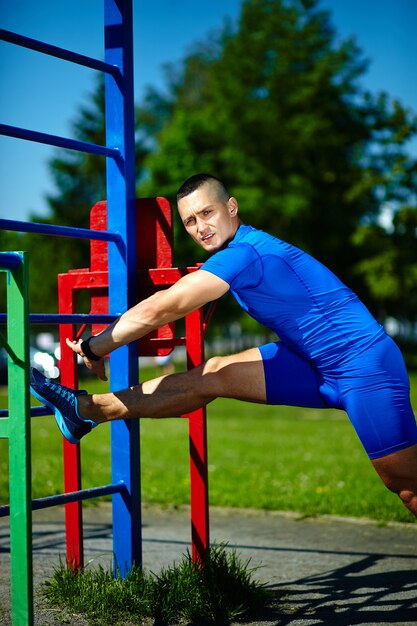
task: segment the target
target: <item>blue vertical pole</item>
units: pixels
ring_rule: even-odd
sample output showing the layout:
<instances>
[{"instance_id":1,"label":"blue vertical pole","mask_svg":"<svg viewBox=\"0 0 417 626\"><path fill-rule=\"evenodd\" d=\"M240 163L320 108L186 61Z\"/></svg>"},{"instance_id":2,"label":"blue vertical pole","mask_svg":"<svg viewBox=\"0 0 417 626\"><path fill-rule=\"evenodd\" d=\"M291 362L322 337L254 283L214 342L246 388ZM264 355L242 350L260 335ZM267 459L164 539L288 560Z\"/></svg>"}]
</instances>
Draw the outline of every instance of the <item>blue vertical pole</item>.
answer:
<instances>
[{"instance_id":1,"label":"blue vertical pole","mask_svg":"<svg viewBox=\"0 0 417 626\"><path fill-rule=\"evenodd\" d=\"M110 313L117 314L126 310L136 302L136 245L134 123L132 0L105 0L105 61L120 68L121 77L106 75L105 91L106 103L106 144L120 150L121 159L107 159L107 181L108 229L122 234L124 246L109 245L109 279ZM127 495L113 495L113 535L114 565L124 577L134 564L141 565L141 514L140 491L139 420L116 421L111 424L112 470L113 482L124 481L127 487ZM138 356L137 343L117 349L110 357L111 390L115 391L138 383Z\"/></svg>"}]
</instances>

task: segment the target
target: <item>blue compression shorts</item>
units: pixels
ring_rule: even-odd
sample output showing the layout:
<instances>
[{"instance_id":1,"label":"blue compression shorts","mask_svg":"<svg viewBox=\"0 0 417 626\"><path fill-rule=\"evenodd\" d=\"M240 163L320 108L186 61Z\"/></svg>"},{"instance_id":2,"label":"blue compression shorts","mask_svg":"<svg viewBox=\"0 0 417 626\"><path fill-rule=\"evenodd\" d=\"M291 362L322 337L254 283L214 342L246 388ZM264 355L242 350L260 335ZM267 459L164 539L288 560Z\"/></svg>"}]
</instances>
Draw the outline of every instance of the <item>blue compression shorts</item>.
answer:
<instances>
[{"instance_id":1,"label":"blue compression shorts","mask_svg":"<svg viewBox=\"0 0 417 626\"><path fill-rule=\"evenodd\" d=\"M279 342L264 345L259 348L263 361L266 386L267 404L284 405L314 408L333 408L345 410L370 459L379 458L417 443L417 427L410 401L410 390L408 377L401 353L392 338L384 336L365 351L340 366L339 374L330 376L321 374L313 364L303 359Z\"/></svg>"}]
</instances>

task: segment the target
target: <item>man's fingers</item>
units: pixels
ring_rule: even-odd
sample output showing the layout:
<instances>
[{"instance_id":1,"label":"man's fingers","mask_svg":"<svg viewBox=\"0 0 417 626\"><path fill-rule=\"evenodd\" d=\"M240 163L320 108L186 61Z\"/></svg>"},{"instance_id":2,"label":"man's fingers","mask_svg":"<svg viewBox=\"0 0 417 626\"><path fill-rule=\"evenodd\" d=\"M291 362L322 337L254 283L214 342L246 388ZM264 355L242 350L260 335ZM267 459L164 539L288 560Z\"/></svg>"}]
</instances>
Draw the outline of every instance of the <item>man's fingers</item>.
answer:
<instances>
[{"instance_id":1,"label":"man's fingers","mask_svg":"<svg viewBox=\"0 0 417 626\"><path fill-rule=\"evenodd\" d=\"M83 354L82 349L82 343L78 340L71 340L68 338L66 338L66 342L67 346L71 348L74 352L81 355L87 368L93 371L101 380L106 381L108 380L105 371L105 366L103 360L99 361L91 361Z\"/></svg>"},{"instance_id":2,"label":"man's fingers","mask_svg":"<svg viewBox=\"0 0 417 626\"><path fill-rule=\"evenodd\" d=\"M107 381L107 375L106 377L105 367L103 362L100 362L98 365L96 361L93 367L92 368L94 372L101 380L106 381Z\"/></svg>"},{"instance_id":3,"label":"man's fingers","mask_svg":"<svg viewBox=\"0 0 417 626\"><path fill-rule=\"evenodd\" d=\"M75 340L71 340L68 338L66 338L66 343L68 347L69 347L75 352L80 354L81 352L80 344L79 341Z\"/></svg>"}]
</instances>

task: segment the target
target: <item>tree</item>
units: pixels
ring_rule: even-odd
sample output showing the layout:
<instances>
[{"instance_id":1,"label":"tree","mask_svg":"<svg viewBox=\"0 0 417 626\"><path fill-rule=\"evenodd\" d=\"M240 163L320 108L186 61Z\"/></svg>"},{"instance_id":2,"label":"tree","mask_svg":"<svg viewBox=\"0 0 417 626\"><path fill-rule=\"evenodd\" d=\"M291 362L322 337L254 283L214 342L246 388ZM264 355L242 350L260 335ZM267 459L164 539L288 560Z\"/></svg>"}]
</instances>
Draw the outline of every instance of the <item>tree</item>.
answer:
<instances>
[{"instance_id":1,"label":"tree","mask_svg":"<svg viewBox=\"0 0 417 626\"><path fill-rule=\"evenodd\" d=\"M242 218L311 252L329 266L359 293L381 319L387 314L417 319L417 301L408 296L413 284L417 232L414 225L416 211L417 162L407 152L407 142L417 134L416 115L385 94L367 94L360 82L368 64L352 38L338 44L329 12L320 10L318 0L244 0L238 25L227 24L193 48L180 65L166 67L166 87L163 93L151 88L137 114L137 196L162 195L174 200L178 185L193 172L208 171L221 176L239 201ZM50 222L87 227L90 206L105 196L104 158L60 150L50 164L57 191L47 199L51 208ZM26 235L17 239L17 247L32 251L32 310L45 311L56 310L56 279L49 266L58 272L88 265L88 243L71 240ZM82 107L74 123L74 137L86 141L104 144L104 99L101 85L88 106ZM175 241L177 265L183 265L203 258L177 221ZM388 206L393 213L394 227L390 232L379 227L380 212Z\"/></svg>"},{"instance_id":2,"label":"tree","mask_svg":"<svg viewBox=\"0 0 417 626\"><path fill-rule=\"evenodd\" d=\"M380 317L393 316L404 322L416 320L417 302L417 210L413 207L406 206L399 209L394 215L392 227L388 229L377 224L359 226L355 234L356 243L367 250L367 256L355 265L356 272L361 276L375 305L381 312Z\"/></svg>"},{"instance_id":3,"label":"tree","mask_svg":"<svg viewBox=\"0 0 417 626\"><path fill-rule=\"evenodd\" d=\"M237 28L227 27L190 53L179 68L170 68L167 96L152 92L152 105L160 117L158 130L148 102L143 108L141 118L157 136L156 149L144 161L150 176L143 193L173 196L179 184L195 171L210 171L224 179L239 200L243 219L306 249L327 264L362 295L365 291L364 274L358 269L368 253L356 232L376 223L382 206L388 202L397 209L412 201L412 191L415 187L416 163L406 153L406 143L416 132L416 120L412 113L384 94L376 96L365 92L359 81L368 64L352 38L337 45L329 13L319 9L317 0L245 0ZM182 228L178 227L179 263L189 262L191 251L183 241Z\"/></svg>"}]
</instances>

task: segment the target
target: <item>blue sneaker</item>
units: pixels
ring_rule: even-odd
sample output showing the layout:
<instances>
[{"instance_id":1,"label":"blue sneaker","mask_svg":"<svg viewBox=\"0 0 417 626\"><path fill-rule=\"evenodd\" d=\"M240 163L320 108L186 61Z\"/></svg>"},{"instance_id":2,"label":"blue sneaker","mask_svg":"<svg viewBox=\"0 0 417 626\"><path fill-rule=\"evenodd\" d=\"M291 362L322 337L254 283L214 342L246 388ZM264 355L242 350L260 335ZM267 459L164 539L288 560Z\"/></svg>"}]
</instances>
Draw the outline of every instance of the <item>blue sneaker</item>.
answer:
<instances>
[{"instance_id":1,"label":"blue sneaker","mask_svg":"<svg viewBox=\"0 0 417 626\"><path fill-rule=\"evenodd\" d=\"M82 390L77 391L59 384L47 378L34 368L30 368L30 375L31 393L41 402L51 408L54 413L57 424L64 437L70 442L75 444L79 442L82 437L97 426L96 422L84 419L79 416L77 408L78 403L77 396L87 394L87 392Z\"/></svg>"}]
</instances>

